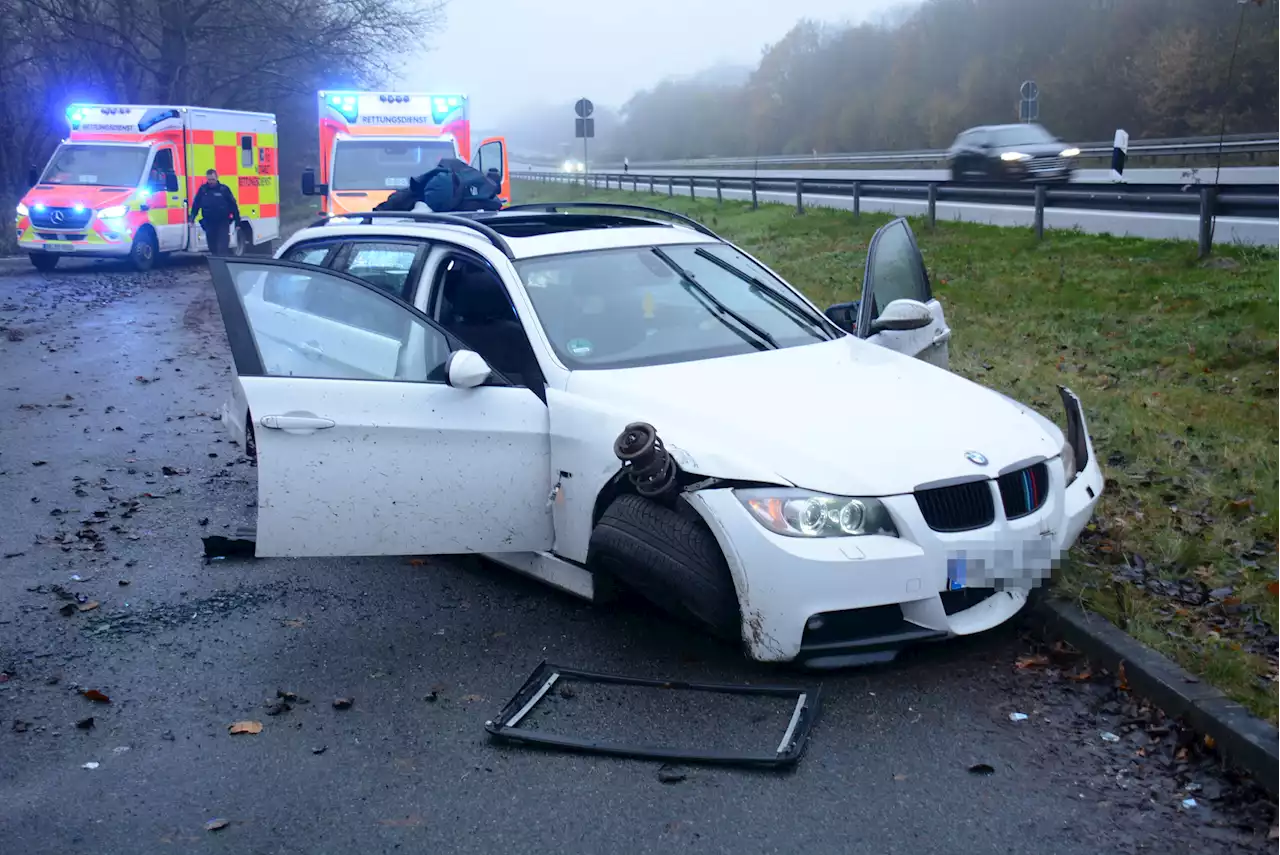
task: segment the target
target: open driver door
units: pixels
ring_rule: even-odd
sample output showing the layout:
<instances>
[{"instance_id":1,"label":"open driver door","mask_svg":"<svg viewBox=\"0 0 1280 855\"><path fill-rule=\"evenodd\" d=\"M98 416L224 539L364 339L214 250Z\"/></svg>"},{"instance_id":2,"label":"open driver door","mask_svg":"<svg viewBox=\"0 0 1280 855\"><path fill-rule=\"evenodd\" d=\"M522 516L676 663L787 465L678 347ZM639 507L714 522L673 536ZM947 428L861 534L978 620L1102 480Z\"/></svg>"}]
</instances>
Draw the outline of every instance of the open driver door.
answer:
<instances>
[{"instance_id":1,"label":"open driver door","mask_svg":"<svg viewBox=\"0 0 1280 855\"><path fill-rule=\"evenodd\" d=\"M499 194L501 203L505 206L511 204L511 190L507 151L504 137L491 137L483 140L478 147L471 165L490 177L492 171L498 172L500 190Z\"/></svg>"}]
</instances>

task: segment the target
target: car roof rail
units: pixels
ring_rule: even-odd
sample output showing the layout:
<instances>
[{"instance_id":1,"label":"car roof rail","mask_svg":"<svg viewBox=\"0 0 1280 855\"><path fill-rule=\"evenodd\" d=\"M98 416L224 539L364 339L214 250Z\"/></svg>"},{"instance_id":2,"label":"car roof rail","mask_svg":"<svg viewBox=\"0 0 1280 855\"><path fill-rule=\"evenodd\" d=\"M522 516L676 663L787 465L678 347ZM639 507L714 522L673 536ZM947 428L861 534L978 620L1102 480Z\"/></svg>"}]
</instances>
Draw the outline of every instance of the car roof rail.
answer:
<instances>
[{"instance_id":1,"label":"car roof rail","mask_svg":"<svg viewBox=\"0 0 1280 855\"><path fill-rule=\"evenodd\" d=\"M562 209L602 208L661 214L671 218L705 235L721 240L724 240L708 227L689 217L663 209L648 206L620 203L580 201L530 203L507 206L501 212L524 210L538 210L555 213Z\"/></svg>"},{"instance_id":2,"label":"car roof rail","mask_svg":"<svg viewBox=\"0 0 1280 855\"><path fill-rule=\"evenodd\" d=\"M375 219L405 219L417 222L459 226L475 231L485 237L509 260L514 260L515 256L508 242L496 231L483 223L468 217L444 213L404 211L368 211L346 214L338 214L320 217L306 227L311 228L327 225L331 220L348 220L359 219L361 224L368 225Z\"/></svg>"}]
</instances>

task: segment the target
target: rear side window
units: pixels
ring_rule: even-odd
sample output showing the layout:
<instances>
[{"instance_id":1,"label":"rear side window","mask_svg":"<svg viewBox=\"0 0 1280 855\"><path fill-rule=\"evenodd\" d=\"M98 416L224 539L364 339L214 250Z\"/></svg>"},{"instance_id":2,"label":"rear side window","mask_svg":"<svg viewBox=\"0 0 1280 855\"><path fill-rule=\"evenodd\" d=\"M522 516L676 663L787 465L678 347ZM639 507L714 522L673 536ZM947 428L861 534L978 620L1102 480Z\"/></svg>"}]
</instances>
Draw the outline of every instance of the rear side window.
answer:
<instances>
[{"instance_id":1,"label":"rear side window","mask_svg":"<svg viewBox=\"0 0 1280 855\"><path fill-rule=\"evenodd\" d=\"M333 241L313 241L295 245L284 255L285 260L319 266L325 266L334 250L339 244Z\"/></svg>"},{"instance_id":2,"label":"rear side window","mask_svg":"<svg viewBox=\"0 0 1280 855\"><path fill-rule=\"evenodd\" d=\"M389 294L410 301L410 273L416 270L416 262L424 245L418 242L372 241L353 242L344 254L344 258L335 264L335 268L368 282Z\"/></svg>"}]
</instances>

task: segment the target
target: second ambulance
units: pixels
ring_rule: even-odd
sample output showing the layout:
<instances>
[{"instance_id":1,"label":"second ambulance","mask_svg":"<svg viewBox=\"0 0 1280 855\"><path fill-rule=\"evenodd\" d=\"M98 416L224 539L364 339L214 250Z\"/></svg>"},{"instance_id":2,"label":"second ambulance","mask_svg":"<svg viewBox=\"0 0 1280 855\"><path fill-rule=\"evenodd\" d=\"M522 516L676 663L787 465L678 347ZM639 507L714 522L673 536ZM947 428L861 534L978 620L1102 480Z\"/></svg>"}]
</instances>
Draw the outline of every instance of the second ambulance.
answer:
<instances>
[{"instance_id":1,"label":"second ambulance","mask_svg":"<svg viewBox=\"0 0 1280 855\"><path fill-rule=\"evenodd\" d=\"M472 154L468 97L460 94L353 91L322 91L318 93L320 160L318 182L314 170L305 170L302 180L303 195L320 197L321 214L334 216L370 211L397 190L408 187L410 179L435 168L442 158L458 158L497 178L504 201L511 198L504 138L485 138Z\"/></svg>"}]
</instances>

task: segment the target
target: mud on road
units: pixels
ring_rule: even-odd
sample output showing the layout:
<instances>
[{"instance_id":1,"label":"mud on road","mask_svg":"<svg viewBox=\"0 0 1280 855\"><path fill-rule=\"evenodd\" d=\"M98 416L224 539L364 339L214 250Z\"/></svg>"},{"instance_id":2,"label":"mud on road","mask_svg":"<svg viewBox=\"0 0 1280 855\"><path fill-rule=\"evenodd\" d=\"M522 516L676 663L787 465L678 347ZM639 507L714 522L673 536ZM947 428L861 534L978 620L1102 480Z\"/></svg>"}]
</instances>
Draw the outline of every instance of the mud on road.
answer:
<instances>
[{"instance_id":1,"label":"mud on road","mask_svg":"<svg viewBox=\"0 0 1280 855\"><path fill-rule=\"evenodd\" d=\"M634 604L592 608L480 561L393 559L204 562L200 538L253 522L255 471L216 421L232 375L223 332L203 261L177 262L142 276L107 265L79 265L40 275L18 260L0 261L0 752L0 852L27 853L512 851L758 853L1215 853L1273 851L1274 808L1217 766L1203 745L1066 651L1040 648L1011 628L908 655L892 666L824 675L765 669ZM543 752L490 744L483 726L542 659L591 670L705 681L823 682L823 711L805 758L790 775L697 768L659 771L658 764ZM604 704L578 720L700 741L764 726L745 713L653 709L598 697L557 697L553 714L572 728L575 704Z\"/></svg>"}]
</instances>

